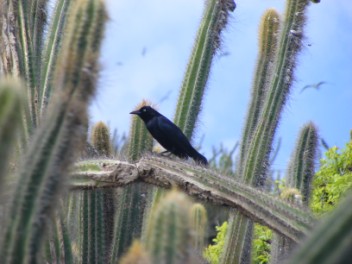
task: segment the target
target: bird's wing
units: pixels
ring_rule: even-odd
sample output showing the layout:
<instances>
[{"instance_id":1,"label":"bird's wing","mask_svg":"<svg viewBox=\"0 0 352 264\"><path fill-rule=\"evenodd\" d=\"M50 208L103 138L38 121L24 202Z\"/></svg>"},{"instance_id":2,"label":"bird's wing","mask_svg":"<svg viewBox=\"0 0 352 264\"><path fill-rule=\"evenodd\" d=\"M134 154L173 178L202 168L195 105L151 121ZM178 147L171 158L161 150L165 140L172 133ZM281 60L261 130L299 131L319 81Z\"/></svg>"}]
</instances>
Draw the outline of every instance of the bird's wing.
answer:
<instances>
[{"instance_id":1,"label":"bird's wing","mask_svg":"<svg viewBox=\"0 0 352 264\"><path fill-rule=\"evenodd\" d=\"M155 121L151 132L153 136L163 147L177 155L186 156L191 146L187 138L177 126L164 116L158 116Z\"/></svg>"}]
</instances>

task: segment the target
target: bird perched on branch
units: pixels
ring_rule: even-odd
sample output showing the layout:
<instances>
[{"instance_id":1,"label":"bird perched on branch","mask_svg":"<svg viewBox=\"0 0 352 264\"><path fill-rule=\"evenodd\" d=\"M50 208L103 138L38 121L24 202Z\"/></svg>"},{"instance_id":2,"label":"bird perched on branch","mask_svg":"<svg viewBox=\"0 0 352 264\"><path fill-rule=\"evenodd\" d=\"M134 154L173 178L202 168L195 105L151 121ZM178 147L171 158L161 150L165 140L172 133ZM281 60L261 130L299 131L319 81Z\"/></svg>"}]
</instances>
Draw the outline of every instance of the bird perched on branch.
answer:
<instances>
[{"instance_id":1,"label":"bird perched on branch","mask_svg":"<svg viewBox=\"0 0 352 264\"><path fill-rule=\"evenodd\" d=\"M196 150L192 146L187 138L183 133L179 127L177 126L167 118L158 112L150 106L144 106L137 110L132 112L129 114L134 114L139 116L144 122L148 130L154 139L158 141L167 151L181 158L186 158L190 157L200 164L207 165L207 159Z\"/></svg>"}]
</instances>

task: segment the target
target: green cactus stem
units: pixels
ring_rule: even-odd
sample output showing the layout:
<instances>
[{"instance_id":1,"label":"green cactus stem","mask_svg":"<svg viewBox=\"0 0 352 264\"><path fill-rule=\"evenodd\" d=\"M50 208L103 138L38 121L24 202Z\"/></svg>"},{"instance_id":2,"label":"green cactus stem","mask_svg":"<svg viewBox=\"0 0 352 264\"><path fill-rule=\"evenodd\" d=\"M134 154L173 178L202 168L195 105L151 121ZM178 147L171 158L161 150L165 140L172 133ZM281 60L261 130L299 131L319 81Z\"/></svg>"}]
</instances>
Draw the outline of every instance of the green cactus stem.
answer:
<instances>
[{"instance_id":1,"label":"green cactus stem","mask_svg":"<svg viewBox=\"0 0 352 264\"><path fill-rule=\"evenodd\" d=\"M260 117L263 110L263 106L270 84L270 79L273 75L273 73L276 57L280 24L280 17L276 10L272 9L268 9L262 17L259 33L259 53L251 96L251 100L247 114L246 123L242 138L240 159L243 163L247 151Z\"/></svg>"},{"instance_id":2,"label":"green cactus stem","mask_svg":"<svg viewBox=\"0 0 352 264\"><path fill-rule=\"evenodd\" d=\"M191 139L201 107L201 105L212 62L214 55L220 46L221 40L221 33L227 24L229 15L235 8L235 4L233 0L226 0L222 1L214 0L207 0L205 9L194 47L187 67L186 74L184 78L179 97L174 121L181 129L188 138Z\"/></svg>"},{"instance_id":3,"label":"green cactus stem","mask_svg":"<svg viewBox=\"0 0 352 264\"><path fill-rule=\"evenodd\" d=\"M352 212L351 208L352 200L352 194L348 193L339 206L318 225L311 236L307 239L305 243L301 243L296 253L286 262L290 264L300 263L304 264L315 263L325 264L334 263L349 263L352 257L351 245L352 229Z\"/></svg>"},{"instance_id":4,"label":"green cactus stem","mask_svg":"<svg viewBox=\"0 0 352 264\"><path fill-rule=\"evenodd\" d=\"M151 264L150 256L142 244L142 243L137 240L135 240L130 247L127 252L121 259L119 263L120 264Z\"/></svg>"},{"instance_id":5,"label":"green cactus stem","mask_svg":"<svg viewBox=\"0 0 352 264\"><path fill-rule=\"evenodd\" d=\"M245 182L257 186L263 185L265 181L270 162L271 147L281 114L282 110L292 86L293 82L297 56L302 46L303 32L305 21L305 14L310 0L288 0L287 2L285 18L279 39L277 55L270 80L270 87L267 93L257 125L245 155L245 159L241 161L241 179ZM242 216L239 216L234 222L229 224L229 233L238 234L236 239L232 239L233 243L228 243L223 255L222 261L226 263L238 263L244 258L248 251L242 242L246 240L244 236L251 235L246 231L242 231L250 226ZM235 248L240 251L232 250Z\"/></svg>"},{"instance_id":6,"label":"green cactus stem","mask_svg":"<svg viewBox=\"0 0 352 264\"><path fill-rule=\"evenodd\" d=\"M18 174L19 182L14 195L13 204L8 215L6 233L1 249L1 258L4 263L13 263L36 262L41 246L48 217L56 203L65 180L68 169L73 160L73 155L80 144L80 128L86 117L86 112L88 104L95 91L95 85L98 68L97 60L99 53L99 48L102 37L104 22L106 18L104 5L101 0L76 1L70 20L68 31L69 37L65 44L54 83L60 87L57 97L57 101L48 108L48 116L31 141L31 145L28 149L26 157Z\"/></svg>"},{"instance_id":7,"label":"green cactus stem","mask_svg":"<svg viewBox=\"0 0 352 264\"><path fill-rule=\"evenodd\" d=\"M294 188L298 189L302 194L303 202L308 205L312 187L311 188L312 179L314 175L315 171L315 164L318 142L318 135L316 127L313 123L309 123L303 127L300 133L298 141L289 166L287 178L287 185Z\"/></svg>"},{"instance_id":8,"label":"green cactus stem","mask_svg":"<svg viewBox=\"0 0 352 264\"><path fill-rule=\"evenodd\" d=\"M152 149L153 144L153 140L150 134L146 128L142 120L136 116L132 115L132 119L130 131L129 135L130 139L128 146L128 152L129 160L131 161L135 161L139 160L142 154L146 151L151 151ZM151 103L145 100L144 99L141 103L136 106L136 109L140 109L143 106L147 105L151 105Z\"/></svg>"},{"instance_id":9,"label":"green cactus stem","mask_svg":"<svg viewBox=\"0 0 352 264\"><path fill-rule=\"evenodd\" d=\"M115 238L114 244L112 247L111 262L116 262L118 258L123 255L131 244L133 240L141 236L143 219L146 206L147 197L149 197L150 191L145 184L138 183L133 185L125 187L118 196L118 204L115 215L116 215L114 236ZM143 153L152 150L153 141L143 122L137 117L133 115L129 137L130 139L128 146L128 156L130 161L135 162L140 159ZM135 107L138 109L145 105L150 105L152 104L144 99L140 104Z\"/></svg>"},{"instance_id":10,"label":"green cactus stem","mask_svg":"<svg viewBox=\"0 0 352 264\"><path fill-rule=\"evenodd\" d=\"M184 162L168 159L150 156L145 156L136 164L132 164L115 160L115 168L111 164L111 170L97 171L83 171L79 168L88 168L83 163L90 164L94 164L106 167L101 160L88 160L78 164L77 169L72 176L71 183L74 189L124 186L135 181L141 181L165 188L169 188L174 185L192 195L201 199L235 208L241 213L255 221L269 227L282 235L286 236L295 241L301 241L302 237L309 233L315 220L310 213L303 208L290 204L271 195L244 184L233 178L218 174L211 170L193 166Z\"/></svg>"},{"instance_id":11,"label":"green cactus stem","mask_svg":"<svg viewBox=\"0 0 352 264\"><path fill-rule=\"evenodd\" d=\"M65 34L62 34L67 21L68 9L72 1L68 0L58 0L54 9L53 16L50 22L47 36L43 51L41 67L41 71L40 82L38 89L38 98L39 108L41 116L42 116L47 106L53 88L52 80L54 73L58 55L62 44L62 39Z\"/></svg>"},{"instance_id":12,"label":"green cactus stem","mask_svg":"<svg viewBox=\"0 0 352 264\"><path fill-rule=\"evenodd\" d=\"M150 252L153 263L167 264L185 263L189 263L191 250L191 235L189 223L189 212L191 204L186 195L176 190L173 190L167 194L157 207L153 221L148 223L148 228L150 228L149 236L146 239L146 249Z\"/></svg>"},{"instance_id":13,"label":"green cactus stem","mask_svg":"<svg viewBox=\"0 0 352 264\"><path fill-rule=\"evenodd\" d=\"M110 157L112 152L112 147L111 142L109 129L105 124L104 122L99 122L94 125L94 126L92 130L92 134L91 138L92 144L101 156L106 157Z\"/></svg>"},{"instance_id":14,"label":"green cactus stem","mask_svg":"<svg viewBox=\"0 0 352 264\"><path fill-rule=\"evenodd\" d=\"M196 204L193 204L190 210L190 225L193 231L193 235L192 239L193 243L193 248L201 255L205 247L205 240L207 228L207 213L205 208L202 204L198 203L194 203Z\"/></svg>"},{"instance_id":15,"label":"green cactus stem","mask_svg":"<svg viewBox=\"0 0 352 264\"><path fill-rule=\"evenodd\" d=\"M21 83L17 80L12 78L5 78L0 80L0 182L2 181L2 177L7 174L8 164L9 160L12 155L13 148L15 144L16 136L20 130L20 127L22 119L21 113L24 106L25 105L24 90Z\"/></svg>"}]
</instances>

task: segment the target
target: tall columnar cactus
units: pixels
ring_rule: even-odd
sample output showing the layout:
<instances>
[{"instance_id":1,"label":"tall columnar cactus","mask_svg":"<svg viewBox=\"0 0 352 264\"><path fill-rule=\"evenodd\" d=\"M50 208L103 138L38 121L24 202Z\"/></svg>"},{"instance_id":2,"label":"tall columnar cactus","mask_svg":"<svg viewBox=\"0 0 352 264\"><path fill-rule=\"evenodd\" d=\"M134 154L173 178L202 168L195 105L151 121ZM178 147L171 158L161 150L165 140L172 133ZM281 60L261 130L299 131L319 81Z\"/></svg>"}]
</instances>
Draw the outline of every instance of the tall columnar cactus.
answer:
<instances>
[{"instance_id":1,"label":"tall columnar cactus","mask_svg":"<svg viewBox=\"0 0 352 264\"><path fill-rule=\"evenodd\" d=\"M92 130L92 134L91 138L92 144L99 154L105 157L110 157L112 152L112 148L109 129L104 122L99 122L94 125L94 126Z\"/></svg>"},{"instance_id":2,"label":"tall columnar cactus","mask_svg":"<svg viewBox=\"0 0 352 264\"><path fill-rule=\"evenodd\" d=\"M191 140L196 126L197 119L201 109L201 105L203 98L213 59L221 44L221 33L226 26L231 12L237 7L233 0L226 0L222 1L216 0L207 0L203 16L189 61L180 91L174 121L181 129L186 136ZM164 192L158 188L156 191L155 197L162 197ZM150 207L154 207L159 200L155 199Z\"/></svg>"},{"instance_id":3,"label":"tall columnar cactus","mask_svg":"<svg viewBox=\"0 0 352 264\"><path fill-rule=\"evenodd\" d=\"M271 79L274 73L279 34L280 22L279 14L273 9L268 9L262 17L259 33L259 51L255 77L253 84L251 101L249 107L245 126L242 137L239 165L236 174L242 177L246 158L248 154L248 149L261 118L266 97L270 89ZM251 255L250 250L251 245L250 238L252 235L252 223L244 223L245 227L241 226L243 224L242 219L243 216L237 215L231 215L229 221L229 227L227 231L228 246L226 250L223 251L228 261L242 255L244 248L246 248L241 260L243 263L248 262Z\"/></svg>"},{"instance_id":4,"label":"tall columnar cactus","mask_svg":"<svg viewBox=\"0 0 352 264\"><path fill-rule=\"evenodd\" d=\"M205 240L207 229L207 213L205 208L202 204L198 203L194 204L193 204L190 210L190 226L192 227L193 231L193 248L201 255L205 247Z\"/></svg>"},{"instance_id":5,"label":"tall columnar cactus","mask_svg":"<svg viewBox=\"0 0 352 264\"><path fill-rule=\"evenodd\" d=\"M287 2L285 18L279 39L277 55L270 80L270 87L265 98L260 116L246 152L247 152L240 164L241 170L240 177L244 182L255 186L262 185L265 179L268 170L271 148L273 140L283 107L285 103L293 83L296 58L301 48L301 42L303 38L303 29L305 22L305 16L306 10L309 4L309 0L288 0ZM229 240L223 254L222 261L226 263L237 263L244 260L249 261L248 257L248 249L244 243L246 236L250 236L250 232L246 232L252 225L242 216L238 216L230 222L227 237Z\"/></svg>"},{"instance_id":6,"label":"tall columnar cactus","mask_svg":"<svg viewBox=\"0 0 352 264\"><path fill-rule=\"evenodd\" d=\"M193 50L189 62L180 92L174 121L179 126L186 136L190 139L192 138L197 118L201 108L201 105L213 58L221 43L221 33L227 24L229 15L236 7L234 0L226 0L222 1L216 0L207 0L206 6Z\"/></svg>"},{"instance_id":7,"label":"tall columnar cactus","mask_svg":"<svg viewBox=\"0 0 352 264\"><path fill-rule=\"evenodd\" d=\"M23 95L24 89L23 85L17 80L10 78L5 79L1 79L0 82L0 182L2 178L6 173L12 152L14 148L16 137L17 132L21 131L19 130L21 123L21 113L25 103L25 99Z\"/></svg>"},{"instance_id":8,"label":"tall columnar cactus","mask_svg":"<svg viewBox=\"0 0 352 264\"><path fill-rule=\"evenodd\" d=\"M303 127L300 133L298 141L289 166L287 178L287 183L288 187L299 189L302 195L303 201L307 206L308 205L312 189L311 184L315 171L315 165L318 142L318 135L316 127L313 123L309 123Z\"/></svg>"},{"instance_id":9,"label":"tall columnar cactus","mask_svg":"<svg viewBox=\"0 0 352 264\"><path fill-rule=\"evenodd\" d=\"M73 1L71 0L57 0L56 5L53 12L48 29L47 37L43 46L42 49L37 48L37 54L41 54L39 53L42 52L42 60L40 65L40 82L38 86L38 107L41 116L43 115L47 106L49 102L50 97L54 89L52 81L59 52L62 45L63 38L64 34L64 29L67 22L68 11L69 7Z\"/></svg>"},{"instance_id":10,"label":"tall columnar cactus","mask_svg":"<svg viewBox=\"0 0 352 264\"><path fill-rule=\"evenodd\" d=\"M268 9L262 17L259 32L259 51L258 58L251 96L251 100L248 111L245 126L242 137L240 158L240 162L243 162L249 146L263 110L263 105L270 86L270 78L272 77L275 64L277 49L279 35L280 21L280 17L276 10L272 9ZM241 171L241 165L239 169Z\"/></svg>"},{"instance_id":11,"label":"tall columnar cactus","mask_svg":"<svg viewBox=\"0 0 352 264\"><path fill-rule=\"evenodd\" d=\"M151 151L153 143L153 140L151 136L147 130L142 120L136 116L132 114L131 130L130 128L129 138L130 136L128 147L128 159L131 161L136 161L140 158L143 153L147 151ZM136 110L146 105L151 105L151 103L145 100L144 99L141 103L136 106Z\"/></svg>"},{"instance_id":12,"label":"tall columnar cactus","mask_svg":"<svg viewBox=\"0 0 352 264\"><path fill-rule=\"evenodd\" d=\"M294 152L292 156L286 176L287 186L282 192L280 196L282 199L299 204L303 202L306 206L308 206L311 190L311 185L314 174L315 161L318 142L318 136L316 127L313 123L309 123L303 127L299 135ZM278 235L279 234L274 234L272 244L272 263L281 263L293 249L295 245L288 239Z\"/></svg>"},{"instance_id":13,"label":"tall columnar cactus","mask_svg":"<svg viewBox=\"0 0 352 264\"><path fill-rule=\"evenodd\" d=\"M101 0L89 0L87 1L77 1L72 10L67 30L68 37L65 42L56 70L55 85L60 88L57 93L57 101L53 102L49 108L47 117L35 134L28 149L26 157L18 174L19 182L14 195L13 203L6 222L6 232L1 249L1 258L3 263L13 263L36 262L40 250L47 221L62 187L69 167L73 159L73 155L78 148L80 141L80 128L86 117L87 106L95 90L95 86L98 70L98 64L97 60L103 32L103 28L106 18L104 5ZM19 8L24 4L19 0ZM22 18L21 14L16 14Z\"/></svg>"},{"instance_id":14,"label":"tall columnar cactus","mask_svg":"<svg viewBox=\"0 0 352 264\"><path fill-rule=\"evenodd\" d=\"M190 263L192 253L191 248L191 236L189 218L189 212L191 204L186 195L176 190L169 192L166 196L160 203L156 209L155 216L152 222L147 223L150 230L146 239L146 247L150 254L151 254L152 262L163 264Z\"/></svg>"},{"instance_id":15,"label":"tall columnar cactus","mask_svg":"<svg viewBox=\"0 0 352 264\"><path fill-rule=\"evenodd\" d=\"M146 204L146 200L151 194L148 190L146 185L138 182L137 184L125 187L118 196L118 203L115 216L116 214L114 237L115 241L113 243L111 257L111 262L116 262L118 258L122 256L131 244L133 240L140 237L142 229L142 226ZM129 136L128 153L129 160L135 162L147 151L151 151L152 149L153 141L143 122L137 116L132 116L132 122ZM150 103L144 100L136 108L138 109L145 105L150 105Z\"/></svg>"}]
</instances>

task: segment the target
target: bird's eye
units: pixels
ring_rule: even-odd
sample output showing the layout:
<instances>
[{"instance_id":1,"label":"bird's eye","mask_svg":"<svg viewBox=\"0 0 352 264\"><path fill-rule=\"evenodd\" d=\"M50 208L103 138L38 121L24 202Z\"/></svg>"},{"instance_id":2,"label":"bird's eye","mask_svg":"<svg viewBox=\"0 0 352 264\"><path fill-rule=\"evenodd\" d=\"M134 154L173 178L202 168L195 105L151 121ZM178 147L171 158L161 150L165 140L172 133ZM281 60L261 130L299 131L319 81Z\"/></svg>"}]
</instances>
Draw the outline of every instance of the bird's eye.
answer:
<instances>
[{"instance_id":1,"label":"bird's eye","mask_svg":"<svg viewBox=\"0 0 352 264\"><path fill-rule=\"evenodd\" d=\"M148 111L144 108L143 111L144 112Z\"/></svg>"}]
</instances>

